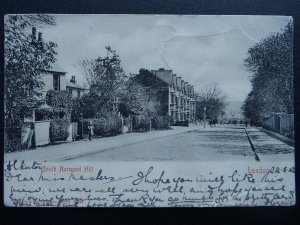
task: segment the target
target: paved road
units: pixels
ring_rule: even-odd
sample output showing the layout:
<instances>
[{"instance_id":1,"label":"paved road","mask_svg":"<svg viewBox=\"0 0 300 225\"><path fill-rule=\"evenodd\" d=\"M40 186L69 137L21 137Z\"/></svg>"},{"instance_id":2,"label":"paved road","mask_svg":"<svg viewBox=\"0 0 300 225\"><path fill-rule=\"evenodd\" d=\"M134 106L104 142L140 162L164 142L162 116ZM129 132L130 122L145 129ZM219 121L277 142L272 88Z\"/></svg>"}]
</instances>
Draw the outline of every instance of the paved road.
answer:
<instances>
[{"instance_id":1,"label":"paved road","mask_svg":"<svg viewBox=\"0 0 300 225\"><path fill-rule=\"evenodd\" d=\"M98 138L91 141L85 140L57 145L50 145L36 148L35 150L11 153L6 153L4 156L5 160L21 160L72 161L166 161L187 161L191 160L198 161L229 161L253 162L255 157L245 133L243 127L233 126L206 127L198 126L192 126L190 127L174 127L170 130L159 131L155 131L144 133L133 133L104 138ZM294 148L285 144L278 140L273 138L256 128L247 128L248 132L251 136L257 149L257 153L261 161L281 161L285 160L294 161Z\"/></svg>"},{"instance_id":2,"label":"paved road","mask_svg":"<svg viewBox=\"0 0 300 225\"><path fill-rule=\"evenodd\" d=\"M165 137L157 138L123 146L116 147L105 151L75 158L69 159L72 161L144 161L173 161L183 161L187 160L208 161L230 161L235 160L254 161L254 154L251 148L243 127L231 127L221 127L201 129L196 127L188 132ZM276 144L281 143L281 146L277 145L277 148L282 148L282 152L278 152L274 158L274 152L270 152L272 160L291 159L293 158L293 148L279 141L275 142ZM274 144L274 139L264 134L264 139ZM264 160L268 159L268 155L265 151ZM285 152L288 148L288 154L280 154Z\"/></svg>"}]
</instances>

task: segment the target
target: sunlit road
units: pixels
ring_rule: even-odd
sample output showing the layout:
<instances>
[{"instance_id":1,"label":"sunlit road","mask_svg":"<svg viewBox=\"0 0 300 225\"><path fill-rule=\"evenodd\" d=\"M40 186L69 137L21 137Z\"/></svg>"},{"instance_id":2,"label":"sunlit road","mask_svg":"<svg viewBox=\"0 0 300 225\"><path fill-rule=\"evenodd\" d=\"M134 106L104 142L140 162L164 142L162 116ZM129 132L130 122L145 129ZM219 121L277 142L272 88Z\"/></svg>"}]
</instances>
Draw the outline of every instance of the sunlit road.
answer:
<instances>
[{"instance_id":1,"label":"sunlit road","mask_svg":"<svg viewBox=\"0 0 300 225\"><path fill-rule=\"evenodd\" d=\"M195 160L200 161L226 161L239 160L254 161L254 154L251 148L243 127L227 126L229 127L220 127L201 129L196 127L192 130L188 132L144 141L124 146L117 147L87 155L68 159L71 161L164 161L162 160L175 161ZM284 144L277 140L274 140L281 144L276 146L283 149L283 151L275 155L275 160L293 158L293 148ZM267 139L273 141L273 138L268 136ZM274 153L270 152L272 156L272 161L274 158ZM286 153L285 149L289 155L280 153ZM267 158L265 154L264 159Z\"/></svg>"}]
</instances>

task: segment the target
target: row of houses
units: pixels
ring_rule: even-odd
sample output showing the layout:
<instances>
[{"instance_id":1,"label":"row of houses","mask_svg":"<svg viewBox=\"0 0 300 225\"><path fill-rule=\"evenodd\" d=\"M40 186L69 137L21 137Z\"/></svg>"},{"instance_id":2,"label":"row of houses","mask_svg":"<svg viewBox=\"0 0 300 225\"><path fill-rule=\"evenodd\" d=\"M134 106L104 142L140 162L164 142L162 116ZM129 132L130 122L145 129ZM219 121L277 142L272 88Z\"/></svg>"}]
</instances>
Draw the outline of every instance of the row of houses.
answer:
<instances>
[{"instance_id":1,"label":"row of houses","mask_svg":"<svg viewBox=\"0 0 300 225\"><path fill-rule=\"evenodd\" d=\"M152 92L156 100L160 101L163 108L162 110L164 115L169 115L171 119L172 126L178 122L187 121L191 122L195 120L196 110L194 87L191 85L180 76L175 75L172 70L167 70L163 68L157 70L140 69L139 74L134 75L133 79L135 79L147 89Z\"/></svg>"},{"instance_id":2,"label":"row of houses","mask_svg":"<svg viewBox=\"0 0 300 225\"><path fill-rule=\"evenodd\" d=\"M147 88L147 87L153 92L153 96L160 101L163 106L163 112L162 114L171 116L172 124L174 124L179 121L194 121L196 112L195 100L194 87L180 77L174 74L172 70L166 70L163 68L155 70L140 69L139 74L134 75L134 79L139 80L142 85ZM67 90L71 92L73 97L79 97L88 91L88 90L77 84L75 76L72 76L70 80L67 80L66 76L66 72L62 67L57 64L53 64L51 69L44 72L41 77L44 84L43 94L46 95L47 91L52 89L58 91Z\"/></svg>"},{"instance_id":3,"label":"row of houses","mask_svg":"<svg viewBox=\"0 0 300 225\"><path fill-rule=\"evenodd\" d=\"M160 103L159 116L169 116L171 119L171 125L183 125L177 122L191 122L195 120L195 100L194 87L179 76L178 76L172 72L174 71L161 68L157 70L140 69L138 74L136 74L130 79L136 79L143 86L145 91L150 93L148 96L153 99L155 103ZM33 110L32 117L24 118L25 123L24 125L22 135L22 144L30 148L30 146L38 146L48 144L50 140L50 125L51 121L48 116L39 116L39 110L49 110L52 108L46 104L42 104L38 109ZM67 79L67 71L58 64L54 62L49 70L43 71L40 78L44 85L42 92L45 99L47 93L49 90L62 91L68 91L76 98L82 96L90 91L78 84L74 75L71 76L71 79ZM68 136L67 141L74 141L77 134L77 123L70 123L68 129ZM36 30L34 27L32 30L33 39L41 38L41 33L36 38Z\"/></svg>"},{"instance_id":4,"label":"row of houses","mask_svg":"<svg viewBox=\"0 0 300 225\"><path fill-rule=\"evenodd\" d=\"M180 121L194 121L196 112L194 88L193 86L179 76L178 76L172 72L174 71L161 68L157 70L140 69L139 74L136 74L134 78L140 81L143 86L148 87L148 91L152 92L153 98L161 102L162 108L162 115L166 115L170 116L172 125ZM51 68L43 73L41 77L44 84L43 94L46 95L47 91L52 90L61 91L66 90L72 93L72 97L80 97L85 93L89 91L77 83L75 76L71 76L71 80L67 80L66 76L67 72L61 66L56 63L54 63ZM34 27L32 31L33 38L36 39L36 29ZM39 32L39 39L41 35Z\"/></svg>"}]
</instances>

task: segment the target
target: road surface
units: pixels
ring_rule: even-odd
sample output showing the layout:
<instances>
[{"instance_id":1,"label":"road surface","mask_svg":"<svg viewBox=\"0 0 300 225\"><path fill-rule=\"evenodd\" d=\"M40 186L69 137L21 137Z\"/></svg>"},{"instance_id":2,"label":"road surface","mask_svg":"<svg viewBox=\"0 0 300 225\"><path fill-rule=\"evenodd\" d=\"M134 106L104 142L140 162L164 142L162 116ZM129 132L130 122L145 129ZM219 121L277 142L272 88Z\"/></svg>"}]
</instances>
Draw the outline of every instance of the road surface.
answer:
<instances>
[{"instance_id":1,"label":"road surface","mask_svg":"<svg viewBox=\"0 0 300 225\"><path fill-rule=\"evenodd\" d=\"M149 140L141 141L137 143L120 146L102 151L100 150L101 146L99 146L99 152L78 157L72 157L66 160L75 161L184 161L188 160L201 161L232 161L236 160L253 161L255 160L255 156L243 127L235 126L224 126L222 127L204 128L196 127L187 132L163 137L159 137ZM268 146L269 150L263 151L261 145L258 154L262 153L264 154L263 159L268 161L268 152L270 153L270 160L293 160L293 148L267 135L263 132L256 131L254 140L258 140L259 135L262 135L262 139L269 144ZM271 143L275 144L275 148L280 149L279 151L272 151ZM253 134L254 130L250 133Z\"/></svg>"},{"instance_id":2,"label":"road surface","mask_svg":"<svg viewBox=\"0 0 300 225\"><path fill-rule=\"evenodd\" d=\"M243 126L220 126L214 127L192 126L190 127L174 127L170 130L154 131L143 133L133 133L94 139L92 141L84 140L56 145L50 145L20 152L8 153L4 155L5 160L18 160L69 161L166 161L234 161L255 161L255 156L245 132ZM273 138L256 128L247 128L248 132L251 136L256 148L256 152L261 161L281 161L285 160L294 161L294 148L278 140Z\"/></svg>"}]
</instances>

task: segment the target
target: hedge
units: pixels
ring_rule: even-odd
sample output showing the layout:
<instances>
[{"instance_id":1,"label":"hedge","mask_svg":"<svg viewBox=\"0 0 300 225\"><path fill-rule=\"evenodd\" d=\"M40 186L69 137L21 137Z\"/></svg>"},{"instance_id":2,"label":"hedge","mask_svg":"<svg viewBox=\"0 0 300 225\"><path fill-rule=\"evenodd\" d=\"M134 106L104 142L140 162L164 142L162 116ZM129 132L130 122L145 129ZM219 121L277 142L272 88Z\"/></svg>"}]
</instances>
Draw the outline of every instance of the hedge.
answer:
<instances>
[{"instance_id":1,"label":"hedge","mask_svg":"<svg viewBox=\"0 0 300 225\"><path fill-rule=\"evenodd\" d=\"M68 129L69 127L69 122L67 119L63 119L55 118L56 119L52 119L50 123L50 140L51 142L58 141L65 141L69 135Z\"/></svg>"},{"instance_id":2,"label":"hedge","mask_svg":"<svg viewBox=\"0 0 300 225\"><path fill-rule=\"evenodd\" d=\"M133 116L133 131L144 132L149 131L150 129L150 117L144 116Z\"/></svg>"},{"instance_id":3,"label":"hedge","mask_svg":"<svg viewBox=\"0 0 300 225\"><path fill-rule=\"evenodd\" d=\"M94 135L99 136L106 136L115 135L121 133L122 121L120 117L118 116L112 116L108 118L104 118L84 119L83 122L83 132L84 134L88 134L88 126L90 121L92 121L93 127Z\"/></svg>"},{"instance_id":4,"label":"hedge","mask_svg":"<svg viewBox=\"0 0 300 225\"><path fill-rule=\"evenodd\" d=\"M155 130L165 129L169 129L170 127L170 117L168 116L159 116L152 118L151 123L152 121L152 128L157 129Z\"/></svg>"}]
</instances>

